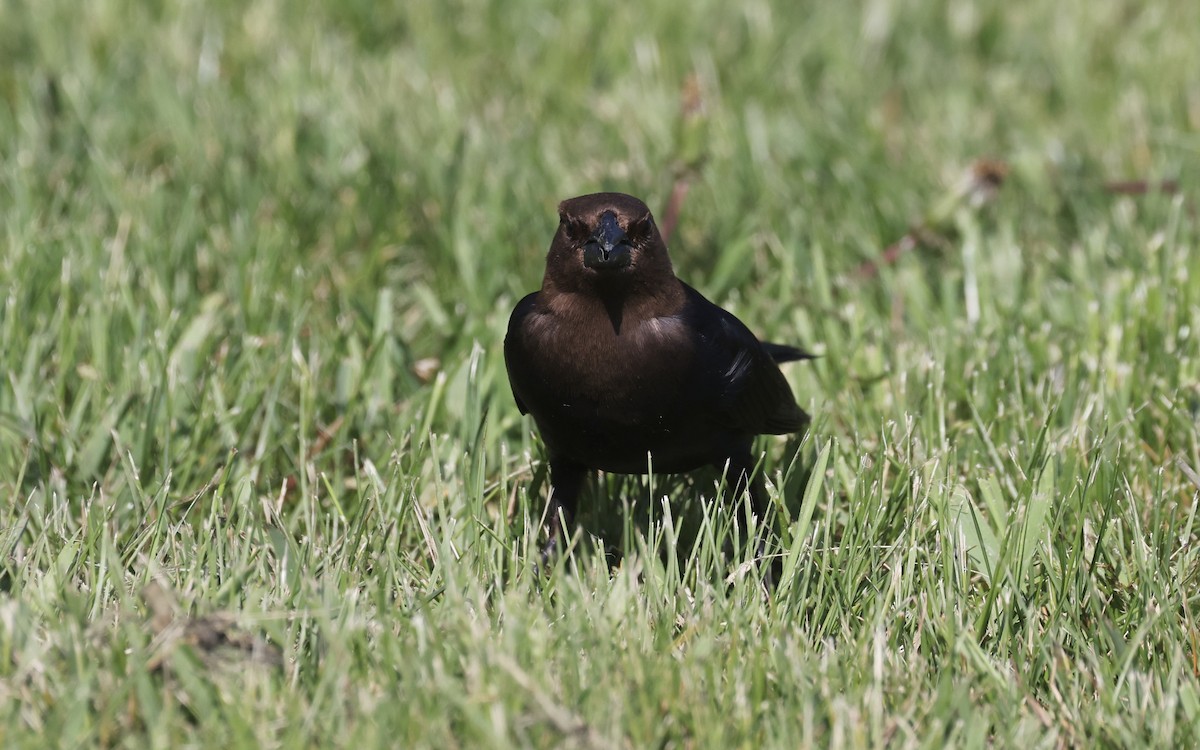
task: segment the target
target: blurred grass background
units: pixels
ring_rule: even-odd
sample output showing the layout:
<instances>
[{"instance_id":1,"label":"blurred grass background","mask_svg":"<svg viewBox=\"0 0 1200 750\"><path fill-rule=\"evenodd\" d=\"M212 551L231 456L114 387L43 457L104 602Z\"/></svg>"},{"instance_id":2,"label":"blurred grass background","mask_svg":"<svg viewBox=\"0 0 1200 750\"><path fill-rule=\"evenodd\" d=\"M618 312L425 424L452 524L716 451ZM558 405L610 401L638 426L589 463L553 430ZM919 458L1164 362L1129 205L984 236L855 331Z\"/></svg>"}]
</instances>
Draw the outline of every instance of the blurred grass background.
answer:
<instances>
[{"instance_id":1,"label":"blurred grass background","mask_svg":"<svg viewBox=\"0 0 1200 750\"><path fill-rule=\"evenodd\" d=\"M870 0L866 2L594 4L263 0L248 2L0 2L0 496L0 744L7 746L795 747L800 746L1182 746L1200 741L1196 622L1200 289L1196 203L1200 139L1200 5L1192 3ZM765 337L812 347L824 356L787 372L815 427L804 441L763 440L788 580L766 601L732 520L706 481L604 479L589 498L585 526L622 559L614 570L585 543L572 569L537 573L531 563L546 486L539 444L509 396L499 344L513 303L538 285L559 199L606 188L642 196L662 219L679 184L689 186L671 247L678 273ZM983 158L1004 177L993 197L971 173Z\"/></svg>"}]
</instances>

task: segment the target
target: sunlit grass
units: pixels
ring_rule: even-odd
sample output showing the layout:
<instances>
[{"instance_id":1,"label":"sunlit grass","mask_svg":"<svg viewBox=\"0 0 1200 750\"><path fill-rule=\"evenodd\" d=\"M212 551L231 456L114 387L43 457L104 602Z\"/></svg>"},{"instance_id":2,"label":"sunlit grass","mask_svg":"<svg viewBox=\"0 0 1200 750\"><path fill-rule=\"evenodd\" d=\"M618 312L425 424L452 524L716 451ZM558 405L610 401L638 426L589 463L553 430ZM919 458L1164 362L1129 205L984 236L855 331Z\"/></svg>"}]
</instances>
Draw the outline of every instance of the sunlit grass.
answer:
<instances>
[{"instance_id":1,"label":"sunlit grass","mask_svg":"<svg viewBox=\"0 0 1200 750\"><path fill-rule=\"evenodd\" d=\"M0 746L417 747L1189 746L1200 741L1197 494L1200 490L1200 274L1196 168L1200 151L1200 6L1193 3L779 3L611 5L262 2L258 3L49 2L0 4ZM548 486L541 444L510 398L500 347L511 306L538 285L559 199L604 188L639 194L663 219L677 180L690 185L670 247L678 274L769 339L805 345L822 356L785 369L814 426L805 438L761 440L783 580L768 598L736 505L718 503L720 477L599 478L588 487L573 555L539 571L540 516ZM1007 170L993 197L963 178L985 157Z\"/></svg>"}]
</instances>

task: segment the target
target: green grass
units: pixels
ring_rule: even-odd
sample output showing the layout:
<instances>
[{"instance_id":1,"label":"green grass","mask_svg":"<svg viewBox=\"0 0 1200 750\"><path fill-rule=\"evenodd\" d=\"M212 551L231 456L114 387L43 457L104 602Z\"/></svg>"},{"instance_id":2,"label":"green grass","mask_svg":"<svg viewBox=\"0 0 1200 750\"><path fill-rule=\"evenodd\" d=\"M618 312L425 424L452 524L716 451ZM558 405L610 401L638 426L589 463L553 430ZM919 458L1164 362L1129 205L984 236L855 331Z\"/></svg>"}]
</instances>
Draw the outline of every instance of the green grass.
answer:
<instances>
[{"instance_id":1,"label":"green grass","mask_svg":"<svg viewBox=\"0 0 1200 750\"><path fill-rule=\"evenodd\" d=\"M0 2L0 745L11 747L1163 747L1200 744L1200 523L1200 85L1200 3L924 1L600 4L263 0L254 3ZM541 445L510 399L500 348L509 309L538 284L559 198L606 188L639 194L662 216L677 174L693 180L671 248L679 274L767 338L811 346L824 356L786 372L815 425L804 440L762 440L786 580L766 599L734 508L713 503L714 477L602 478L589 495L573 564L534 569L546 480ZM1007 181L986 206L955 200L961 175L981 156L1007 163ZM858 270L922 222L924 242L872 276ZM1116 195L1106 181L1177 179L1178 191ZM680 106L690 87L701 107Z\"/></svg>"}]
</instances>

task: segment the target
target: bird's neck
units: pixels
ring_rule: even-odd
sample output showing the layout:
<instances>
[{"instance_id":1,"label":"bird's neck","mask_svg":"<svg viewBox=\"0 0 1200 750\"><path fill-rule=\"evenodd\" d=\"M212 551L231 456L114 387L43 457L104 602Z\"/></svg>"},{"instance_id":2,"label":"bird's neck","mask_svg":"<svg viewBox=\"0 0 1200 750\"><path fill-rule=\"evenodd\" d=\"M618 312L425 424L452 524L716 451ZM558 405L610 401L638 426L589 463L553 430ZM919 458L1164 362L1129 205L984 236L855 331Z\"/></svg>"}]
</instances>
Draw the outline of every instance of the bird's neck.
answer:
<instances>
[{"instance_id":1,"label":"bird's neck","mask_svg":"<svg viewBox=\"0 0 1200 750\"><path fill-rule=\"evenodd\" d=\"M589 289L568 291L556 288L553 284L544 284L541 294L541 304L552 314L565 320L595 321L600 315L606 316L618 337L628 324L675 315L683 308L686 298L682 283L673 277L668 282L655 284L649 288L638 285L613 286L608 288L594 287Z\"/></svg>"}]
</instances>

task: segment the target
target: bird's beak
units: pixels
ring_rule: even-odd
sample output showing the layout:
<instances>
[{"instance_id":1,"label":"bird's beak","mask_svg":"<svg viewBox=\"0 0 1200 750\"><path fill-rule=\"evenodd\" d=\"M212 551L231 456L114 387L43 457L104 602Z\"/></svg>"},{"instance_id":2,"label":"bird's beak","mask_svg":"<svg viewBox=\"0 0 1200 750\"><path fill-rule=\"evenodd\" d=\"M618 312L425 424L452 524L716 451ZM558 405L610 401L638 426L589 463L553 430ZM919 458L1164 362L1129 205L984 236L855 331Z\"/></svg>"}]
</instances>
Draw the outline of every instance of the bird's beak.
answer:
<instances>
[{"instance_id":1,"label":"bird's beak","mask_svg":"<svg viewBox=\"0 0 1200 750\"><path fill-rule=\"evenodd\" d=\"M621 228L613 212L605 212L600 218L598 226L584 247L584 255L583 260L586 267L598 270L613 270L630 266L632 259L632 250L625 233Z\"/></svg>"}]
</instances>

